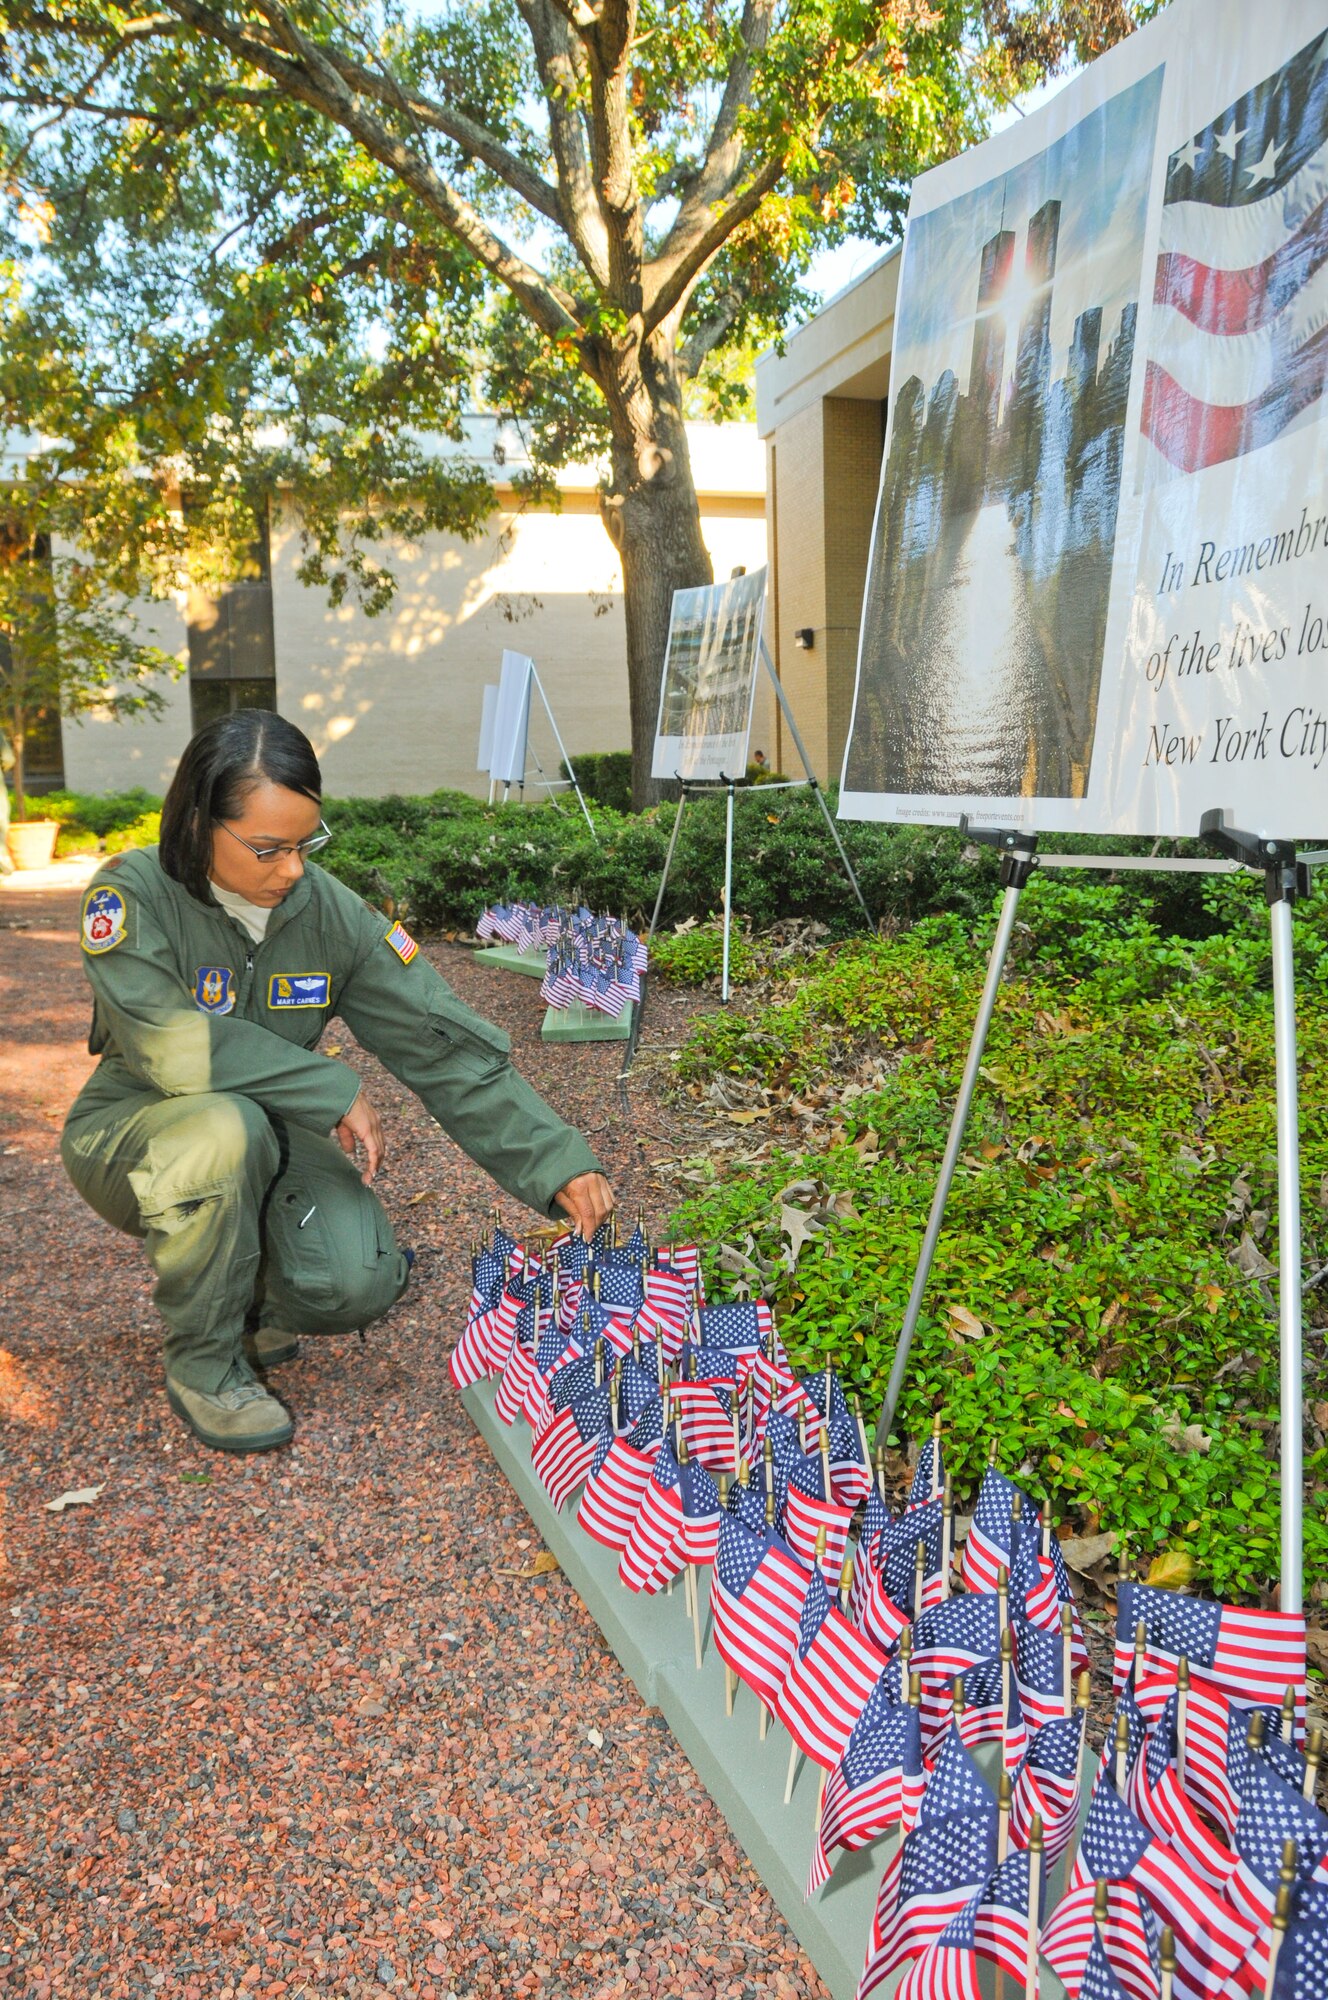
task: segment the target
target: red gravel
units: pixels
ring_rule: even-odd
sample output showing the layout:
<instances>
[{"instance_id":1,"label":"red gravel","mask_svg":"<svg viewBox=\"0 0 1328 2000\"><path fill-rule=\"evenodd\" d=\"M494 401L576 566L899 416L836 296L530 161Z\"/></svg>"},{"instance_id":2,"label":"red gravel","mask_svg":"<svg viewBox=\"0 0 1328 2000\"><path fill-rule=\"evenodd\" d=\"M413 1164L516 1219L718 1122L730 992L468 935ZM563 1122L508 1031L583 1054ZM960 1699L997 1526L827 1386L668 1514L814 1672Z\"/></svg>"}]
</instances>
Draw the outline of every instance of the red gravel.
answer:
<instances>
[{"instance_id":1,"label":"red gravel","mask_svg":"<svg viewBox=\"0 0 1328 2000\"><path fill-rule=\"evenodd\" d=\"M494 1576L495 1567L529 1568L541 1541L450 1389L445 1362L466 1294L465 1250L492 1202L491 1185L337 1024L329 1035L360 1065L389 1124L391 1151L381 1189L403 1240L421 1252L412 1291L368 1341L313 1342L276 1380L298 1418L293 1447L257 1460L231 1460L198 1446L165 1406L147 1270L138 1247L100 1224L63 1179L58 1126L83 1076L88 997L77 958L75 892L0 896L0 1409L8 1436L0 1481L0 1991L13 1994L225 2000L258 1995L569 1996L823 1996L818 1981L660 1717L644 1707L561 1573L521 1582ZM638 1083L625 1118L615 1083L622 1045L543 1048L536 982L479 968L460 947L429 950L461 993L512 1032L520 1068L590 1136L626 1205L662 1209L647 1164L674 1144L663 1111ZM688 1003L654 993L646 1040L672 1039ZM68 1489L101 1485L96 1502L53 1515L44 1504Z\"/></svg>"}]
</instances>

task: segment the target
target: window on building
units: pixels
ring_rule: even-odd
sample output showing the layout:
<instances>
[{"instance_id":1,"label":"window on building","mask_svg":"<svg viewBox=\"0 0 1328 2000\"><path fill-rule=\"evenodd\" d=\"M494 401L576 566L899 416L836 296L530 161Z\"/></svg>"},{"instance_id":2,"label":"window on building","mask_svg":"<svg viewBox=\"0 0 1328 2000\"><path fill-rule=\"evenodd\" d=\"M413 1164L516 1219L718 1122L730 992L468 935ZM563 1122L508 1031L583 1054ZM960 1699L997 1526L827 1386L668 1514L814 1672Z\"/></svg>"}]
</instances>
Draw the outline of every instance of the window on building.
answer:
<instances>
[{"instance_id":1,"label":"window on building","mask_svg":"<svg viewBox=\"0 0 1328 2000\"><path fill-rule=\"evenodd\" d=\"M188 593L187 622L192 726L196 730L220 716L245 707L277 708L274 628L266 506L256 511L256 531L241 576L216 595L194 588Z\"/></svg>"},{"instance_id":2,"label":"window on building","mask_svg":"<svg viewBox=\"0 0 1328 2000\"><path fill-rule=\"evenodd\" d=\"M62 723L59 708L39 707L25 717L24 789L33 794L41 794L64 789L65 782ZM12 669L10 642L0 633L0 679L7 679ZM49 565L51 556L49 536L38 537L32 553L32 560Z\"/></svg>"}]
</instances>

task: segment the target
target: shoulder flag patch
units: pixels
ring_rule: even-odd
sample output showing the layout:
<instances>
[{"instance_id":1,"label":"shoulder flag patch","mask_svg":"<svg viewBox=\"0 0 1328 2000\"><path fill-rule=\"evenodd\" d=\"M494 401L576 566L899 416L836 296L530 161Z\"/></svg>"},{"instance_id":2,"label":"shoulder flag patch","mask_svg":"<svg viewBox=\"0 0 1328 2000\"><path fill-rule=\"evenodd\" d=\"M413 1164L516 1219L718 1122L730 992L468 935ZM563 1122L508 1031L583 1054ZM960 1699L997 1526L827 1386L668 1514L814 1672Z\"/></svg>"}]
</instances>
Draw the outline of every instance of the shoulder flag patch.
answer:
<instances>
[{"instance_id":1,"label":"shoulder flag patch","mask_svg":"<svg viewBox=\"0 0 1328 2000\"><path fill-rule=\"evenodd\" d=\"M397 954L404 964L410 963L418 951L418 944L400 923L395 923L387 933L385 940L391 949Z\"/></svg>"},{"instance_id":2,"label":"shoulder flag patch","mask_svg":"<svg viewBox=\"0 0 1328 2000\"><path fill-rule=\"evenodd\" d=\"M81 941L83 949L90 954L97 955L114 949L124 941L126 935L127 907L123 895L116 889L102 885L90 890L84 900L81 925Z\"/></svg>"}]
</instances>

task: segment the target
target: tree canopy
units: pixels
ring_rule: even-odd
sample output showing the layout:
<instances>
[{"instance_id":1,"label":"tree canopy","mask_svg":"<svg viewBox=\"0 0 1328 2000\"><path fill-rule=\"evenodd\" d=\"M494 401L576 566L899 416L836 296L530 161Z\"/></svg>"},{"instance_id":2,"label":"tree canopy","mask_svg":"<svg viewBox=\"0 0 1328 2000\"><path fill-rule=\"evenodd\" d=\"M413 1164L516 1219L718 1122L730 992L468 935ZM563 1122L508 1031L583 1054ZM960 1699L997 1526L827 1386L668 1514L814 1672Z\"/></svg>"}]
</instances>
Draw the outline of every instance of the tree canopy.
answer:
<instances>
[{"instance_id":1,"label":"tree canopy","mask_svg":"<svg viewBox=\"0 0 1328 2000\"><path fill-rule=\"evenodd\" d=\"M1133 25L1125 0L579 0L161 0L140 10L108 0L0 0L0 422L57 438L47 485L110 478L133 487L136 575L159 589L171 564L234 561L268 495L288 492L303 522L303 579L380 610L393 591L383 538L438 527L473 535L491 504L490 472L465 453L461 419L478 402L521 422L537 494L569 459L603 454L602 517L623 561L637 800L643 800L669 604L674 588L710 580L683 424L686 403L707 385L720 409L742 399L725 356L777 338L808 305L803 280L816 251L850 232L880 242L898 234L914 174L983 134L993 107L1063 63L1092 55Z\"/></svg>"}]
</instances>

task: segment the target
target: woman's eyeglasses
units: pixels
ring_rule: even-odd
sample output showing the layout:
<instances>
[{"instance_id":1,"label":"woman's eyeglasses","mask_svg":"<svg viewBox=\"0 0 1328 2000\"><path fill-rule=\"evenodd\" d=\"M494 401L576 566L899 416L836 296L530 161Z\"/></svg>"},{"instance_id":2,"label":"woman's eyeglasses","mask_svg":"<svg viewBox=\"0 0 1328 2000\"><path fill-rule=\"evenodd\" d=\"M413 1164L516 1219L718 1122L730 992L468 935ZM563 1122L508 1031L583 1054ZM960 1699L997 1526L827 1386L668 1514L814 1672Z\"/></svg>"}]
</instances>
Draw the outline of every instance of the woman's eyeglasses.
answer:
<instances>
[{"instance_id":1,"label":"woman's eyeglasses","mask_svg":"<svg viewBox=\"0 0 1328 2000\"><path fill-rule=\"evenodd\" d=\"M256 847L236 834L222 822L216 822L230 837L248 850L255 859L262 863L271 863L286 855L297 854L303 860L325 847L332 837L332 833L320 817L319 832L296 843L287 843L261 848Z\"/></svg>"}]
</instances>

